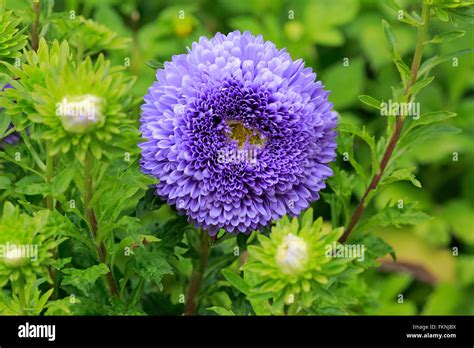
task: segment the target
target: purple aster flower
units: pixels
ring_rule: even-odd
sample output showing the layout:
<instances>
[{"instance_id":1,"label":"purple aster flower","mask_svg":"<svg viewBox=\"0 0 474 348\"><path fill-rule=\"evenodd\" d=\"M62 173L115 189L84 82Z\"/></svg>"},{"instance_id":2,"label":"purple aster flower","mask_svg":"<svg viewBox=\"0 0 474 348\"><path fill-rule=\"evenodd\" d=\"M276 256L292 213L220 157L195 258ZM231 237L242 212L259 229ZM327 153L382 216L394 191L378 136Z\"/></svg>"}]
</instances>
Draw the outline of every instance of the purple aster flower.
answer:
<instances>
[{"instance_id":1,"label":"purple aster flower","mask_svg":"<svg viewBox=\"0 0 474 348\"><path fill-rule=\"evenodd\" d=\"M10 145L14 145L18 143L20 139L20 137L18 133L16 132L14 132L5 137L0 140L0 148L3 148L5 143ZM13 87L9 84L7 84L2 88L2 92L3 91L8 88L12 88ZM13 128L13 124L10 123L6 131L7 132L11 129Z\"/></svg>"},{"instance_id":2,"label":"purple aster flower","mask_svg":"<svg viewBox=\"0 0 474 348\"><path fill-rule=\"evenodd\" d=\"M272 42L264 42L261 35L255 37L251 33L235 31L226 36L220 33L210 40L203 37L189 49L187 54L176 55L156 73L157 81L150 87L143 106L140 129L145 140L140 146L142 150L141 168L143 172L159 178L155 192L187 217L190 222L214 235L222 228L231 233L247 233L263 227L287 214L297 215L319 197L319 191L325 187L324 180L333 173L327 164L335 159L337 114L332 110L333 104L328 101L328 93L310 68L305 68L302 59L294 61L284 49L278 50Z\"/></svg>"}]
</instances>

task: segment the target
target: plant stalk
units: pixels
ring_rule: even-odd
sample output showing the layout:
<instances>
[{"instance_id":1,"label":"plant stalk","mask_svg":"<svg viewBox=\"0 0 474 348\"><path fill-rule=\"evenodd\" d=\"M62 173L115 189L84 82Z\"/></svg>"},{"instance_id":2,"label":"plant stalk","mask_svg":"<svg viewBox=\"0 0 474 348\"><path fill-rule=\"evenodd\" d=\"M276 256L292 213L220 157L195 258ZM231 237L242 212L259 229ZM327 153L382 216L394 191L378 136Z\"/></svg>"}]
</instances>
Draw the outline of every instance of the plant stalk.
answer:
<instances>
[{"instance_id":1,"label":"plant stalk","mask_svg":"<svg viewBox=\"0 0 474 348\"><path fill-rule=\"evenodd\" d=\"M209 238L207 232L203 230L199 230L200 236L200 248L201 246L200 254L200 259L198 264L194 265L191 275L189 284L188 291L186 298L185 311L185 315L189 316L192 315L196 315L197 306L196 303L196 298L200 291L206 267L207 267L209 251Z\"/></svg>"},{"instance_id":2,"label":"plant stalk","mask_svg":"<svg viewBox=\"0 0 474 348\"><path fill-rule=\"evenodd\" d=\"M35 15L35 19L32 26L31 41L32 48L35 52L38 50L39 44L39 26L40 16L41 4L40 0L34 0L33 3L33 11Z\"/></svg>"},{"instance_id":3,"label":"plant stalk","mask_svg":"<svg viewBox=\"0 0 474 348\"><path fill-rule=\"evenodd\" d=\"M93 181L92 170L93 168L91 155L88 150L86 153L84 167L84 183L85 187L84 192L84 205L86 212L86 216L89 222L91 229L93 238L96 243L97 244L97 237L98 227L96 217L92 207L91 202L93 194ZM106 276L108 285L110 291L113 296L119 297L119 292L115 280L113 276L112 268ZM101 263L107 264L106 255L107 255L105 245L103 241L99 243L98 242L97 249L99 257Z\"/></svg>"},{"instance_id":4,"label":"plant stalk","mask_svg":"<svg viewBox=\"0 0 474 348\"><path fill-rule=\"evenodd\" d=\"M362 216L365 209L365 202L370 192L376 189L378 184L382 177L400 137L404 123L403 115L397 115L395 127L386 149L381 160L379 172L375 174L365 192L359 202L351 218L349 225L339 240L339 242L344 243L347 239L355 227ZM416 83L418 72L421 62L424 44L425 39L429 24L430 12L430 6L424 2L422 10L422 16L423 24L419 29L417 43L413 58L411 69L411 73L412 77L410 83L408 83L404 91L404 95L408 103L410 102L412 97L409 93L409 88Z\"/></svg>"},{"instance_id":5,"label":"plant stalk","mask_svg":"<svg viewBox=\"0 0 474 348\"><path fill-rule=\"evenodd\" d=\"M53 176L54 170L53 168L54 164L54 159L53 157L49 155L49 147L50 147L49 143L50 142L46 143L46 159L45 178L47 183L50 184ZM50 210L54 210L54 200L51 194L52 193L49 193L46 198L47 204L47 208Z\"/></svg>"}]
</instances>

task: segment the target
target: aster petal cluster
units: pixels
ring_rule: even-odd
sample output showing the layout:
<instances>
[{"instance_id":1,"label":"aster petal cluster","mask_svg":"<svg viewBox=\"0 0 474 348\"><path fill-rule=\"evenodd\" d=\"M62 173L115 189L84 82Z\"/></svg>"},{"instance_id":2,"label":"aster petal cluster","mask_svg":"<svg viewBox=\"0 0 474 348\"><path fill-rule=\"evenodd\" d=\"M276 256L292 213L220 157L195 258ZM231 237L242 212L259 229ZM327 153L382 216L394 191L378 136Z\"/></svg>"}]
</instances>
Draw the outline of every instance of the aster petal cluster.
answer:
<instances>
[{"instance_id":1,"label":"aster petal cluster","mask_svg":"<svg viewBox=\"0 0 474 348\"><path fill-rule=\"evenodd\" d=\"M218 33L211 40L203 37L189 49L187 54L176 55L156 73L157 80L150 88L142 106L141 131L145 141L140 144L142 151L141 165L143 172L159 178L156 193L187 216L190 222L214 235L221 229L231 233L247 233L263 227L287 214L295 216L319 198L319 191L325 187L324 180L333 174L328 165L335 157L337 115L328 99L329 92L324 90L321 82L316 80L316 74L299 59L294 61L284 49L278 50L274 44L250 33L236 31L225 35Z\"/></svg>"}]
</instances>

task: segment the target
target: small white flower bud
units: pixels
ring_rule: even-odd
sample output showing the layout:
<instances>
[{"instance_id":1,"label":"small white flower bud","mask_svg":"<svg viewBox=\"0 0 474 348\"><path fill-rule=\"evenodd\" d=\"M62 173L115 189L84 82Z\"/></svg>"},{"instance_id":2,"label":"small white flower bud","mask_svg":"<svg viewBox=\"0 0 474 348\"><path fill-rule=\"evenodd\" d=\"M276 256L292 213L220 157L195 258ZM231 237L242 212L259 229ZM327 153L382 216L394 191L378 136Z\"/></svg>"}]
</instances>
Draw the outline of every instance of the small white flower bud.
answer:
<instances>
[{"instance_id":1,"label":"small white flower bud","mask_svg":"<svg viewBox=\"0 0 474 348\"><path fill-rule=\"evenodd\" d=\"M22 251L20 248L14 247L10 247L4 254L3 260L6 265L15 268L23 266L28 260L23 254L22 256Z\"/></svg>"},{"instance_id":2,"label":"small white flower bud","mask_svg":"<svg viewBox=\"0 0 474 348\"><path fill-rule=\"evenodd\" d=\"M308 247L307 242L303 239L292 234L287 234L284 238L282 243L278 247L276 253L276 263L279 268L283 273L288 274L296 274L301 272L305 267L308 260Z\"/></svg>"},{"instance_id":3,"label":"small white flower bud","mask_svg":"<svg viewBox=\"0 0 474 348\"><path fill-rule=\"evenodd\" d=\"M96 96L87 94L85 95L70 97L64 97L61 102L56 104L56 113L58 117L60 117L61 122L65 130L71 133L83 133L89 130L99 124L103 124L105 117L102 112L104 102L103 99Z\"/></svg>"}]
</instances>

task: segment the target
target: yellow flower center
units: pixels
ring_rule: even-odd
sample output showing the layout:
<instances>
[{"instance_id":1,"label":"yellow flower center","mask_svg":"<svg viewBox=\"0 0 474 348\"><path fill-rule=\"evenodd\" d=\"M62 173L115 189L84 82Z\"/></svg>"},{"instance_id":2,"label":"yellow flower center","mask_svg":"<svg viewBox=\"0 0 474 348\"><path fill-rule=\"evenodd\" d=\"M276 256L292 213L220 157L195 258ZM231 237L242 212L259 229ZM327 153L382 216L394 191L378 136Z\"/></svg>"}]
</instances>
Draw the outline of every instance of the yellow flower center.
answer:
<instances>
[{"instance_id":1,"label":"yellow flower center","mask_svg":"<svg viewBox=\"0 0 474 348\"><path fill-rule=\"evenodd\" d=\"M239 121L232 120L227 123L231 131L230 139L237 141L240 148L243 148L246 143L253 145L259 145L259 146L263 145L265 141L261 137L260 133L256 130L250 129L246 127Z\"/></svg>"}]
</instances>

